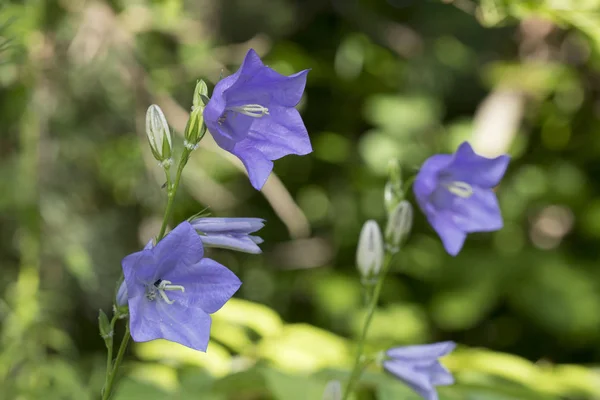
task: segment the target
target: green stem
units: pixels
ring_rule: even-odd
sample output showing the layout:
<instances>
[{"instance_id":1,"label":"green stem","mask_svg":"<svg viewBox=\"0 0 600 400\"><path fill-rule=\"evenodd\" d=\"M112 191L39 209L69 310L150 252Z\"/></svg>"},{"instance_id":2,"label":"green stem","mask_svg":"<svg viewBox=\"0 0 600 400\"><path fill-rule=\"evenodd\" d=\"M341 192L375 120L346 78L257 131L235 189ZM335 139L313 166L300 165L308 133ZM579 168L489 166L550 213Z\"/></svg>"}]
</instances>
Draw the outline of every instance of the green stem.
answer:
<instances>
[{"instance_id":1,"label":"green stem","mask_svg":"<svg viewBox=\"0 0 600 400\"><path fill-rule=\"evenodd\" d=\"M356 357L352 371L344 392L343 400L347 400L355 384L359 379L363 369L362 361L364 348L368 331L374 315L385 278L389 270L393 258L393 254L387 251L386 253L384 264L368 306L367 315L363 327L361 335L358 342Z\"/></svg>"},{"instance_id":2,"label":"green stem","mask_svg":"<svg viewBox=\"0 0 600 400\"><path fill-rule=\"evenodd\" d=\"M182 154L178 167L174 183L170 183L170 177L167 170L167 178L168 198L164 216L162 225L159 233L157 237L157 242L161 240L165 235L166 229L172 213L173 208L174 200L180 181L183 169L187 163L191 151L185 148Z\"/></svg>"},{"instance_id":3,"label":"green stem","mask_svg":"<svg viewBox=\"0 0 600 400\"><path fill-rule=\"evenodd\" d=\"M111 336L110 340L107 340L106 343L108 351L107 357L106 374L104 389L105 391L108 384L109 375L110 375L112 368L113 343L113 340ZM110 333L114 336L114 330L115 324L118 318L118 314L116 312L110 323Z\"/></svg>"},{"instance_id":4,"label":"green stem","mask_svg":"<svg viewBox=\"0 0 600 400\"><path fill-rule=\"evenodd\" d=\"M130 335L129 325L127 322L125 333L119 348L112 370L108 376L105 388L102 396L102 400L107 400L110 398L115 377L122 361L129 341Z\"/></svg>"}]
</instances>

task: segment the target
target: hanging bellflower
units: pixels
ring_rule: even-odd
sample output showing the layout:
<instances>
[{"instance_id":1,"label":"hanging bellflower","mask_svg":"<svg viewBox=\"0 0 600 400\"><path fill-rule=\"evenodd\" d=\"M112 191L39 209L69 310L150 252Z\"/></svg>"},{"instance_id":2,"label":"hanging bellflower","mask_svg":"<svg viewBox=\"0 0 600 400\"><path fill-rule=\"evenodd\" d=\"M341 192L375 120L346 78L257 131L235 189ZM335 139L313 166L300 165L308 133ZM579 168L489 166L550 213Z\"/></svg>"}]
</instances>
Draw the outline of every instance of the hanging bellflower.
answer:
<instances>
[{"instance_id":1,"label":"hanging bellflower","mask_svg":"<svg viewBox=\"0 0 600 400\"><path fill-rule=\"evenodd\" d=\"M454 155L435 155L426 160L416 177L413 189L418 203L431 225L440 237L447 252L452 255L458 254L464 243L467 233L495 231L502 228L503 222L496 196L492 189L498 185L507 168L510 158L504 155L491 159L477 155L468 143L464 142L459 147Z\"/></svg>"},{"instance_id":2,"label":"hanging bellflower","mask_svg":"<svg viewBox=\"0 0 600 400\"><path fill-rule=\"evenodd\" d=\"M367 279L378 275L382 267L384 255L384 249L382 235L380 228L376 221L372 220L367 220L363 226L360 234L357 249L356 259L357 267L363 278Z\"/></svg>"},{"instance_id":3,"label":"hanging bellflower","mask_svg":"<svg viewBox=\"0 0 600 400\"><path fill-rule=\"evenodd\" d=\"M263 243L261 237L250 235L264 227L264 220L259 218L224 218L204 217L194 219L190 222L192 226L198 233L205 247L215 247L255 254L262 252L258 244Z\"/></svg>"},{"instance_id":4,"label":"hanging bellflower","mask_svg":"<svg viewBox=\"0 0 600 400\"><path fill-rule=\"evenodd\" d=\"M152 153L156 160L160 162L163 167L170 165L172 163L171 156L172 143L171 140L170 128L162 111L158 106L153 104L148 109L146 115L146 133L148 138Z\"/></svg>"},{"instance_id":5,"label":"hanging bellflower","mask_svg":"<svg viewBox=\"0 0 600 400\"><path fill-rule=\"evenodd\" d=\"M425 345L418 345L392 348L385 353L387 359L383 363L384 369L405 383L426 400L439 400L435 387L454 384L454 380L449 371L439 362L439 358L450 353L456 346L454 342L448 341Z\"/></svg>"},{"instance_id":6,"label":"hanging bellflower","mask_svg":"<svg viewBox=\"0 0 600 400\"><path fill-rule=\"evenodd\" d=\"M289 76L284 76L264 65L254 50L250 49L238 71L232 75L223 79L215 86L213 94L204 111L204 121L209 131L219 146L239 158L247 170L252 186L258 190L262 188L273 168L273 161L290 154L305 155L312 151L308 133L298 111L295 108L302 96L305 86L308 69Z\"/></svg>"},{"instance_id":7,"label":"hanging bellflower","mask_svg":"<svg viewBox=\"0 0 600 400\"><path fill-rule=\"evenodd\" d=\"M199 236L188 222L182 222L154 247L148 246L143 250L125 257L122 262L128 298L131 337L136 341L143 342L161 338L178 343L196 350L206 351L210 335L211 319L210 315L220 309L240 287L241 282L229 269L210 259L203 257L203 246Z\"/></svg>"}]
</instances>

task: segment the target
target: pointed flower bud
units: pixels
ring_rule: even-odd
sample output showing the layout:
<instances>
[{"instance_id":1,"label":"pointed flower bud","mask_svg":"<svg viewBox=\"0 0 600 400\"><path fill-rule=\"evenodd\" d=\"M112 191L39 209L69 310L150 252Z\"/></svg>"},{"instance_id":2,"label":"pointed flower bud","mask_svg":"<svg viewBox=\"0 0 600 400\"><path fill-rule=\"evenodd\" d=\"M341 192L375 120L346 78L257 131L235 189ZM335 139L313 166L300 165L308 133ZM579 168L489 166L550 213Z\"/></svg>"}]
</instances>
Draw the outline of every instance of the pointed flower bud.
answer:
<instances>
[{"instance_id":1,"label":"pointed flower bud","mask_svg":"<svg viewBox=\"0 0 600 400\"><path fill-rule=\"evenodd\" d=\"M199 80L196 86L194 91L193 102L193 109L200 107L205 107L207 104L209 99L208 96L208 89L206 84L203 80Z\"/></svg>"},{"instance_id":2,"label":"pointed flower bud","mask_svg":"<svg viewBox=\"0 0 600 400\"><path fill-rule=\"evenodd\" d=\"M198 144L206 132L206 126L204 122L204 109L209 100L208 95L208 89L206 84L203 80L199 80L194 90L192 111L187 123L184 134L184 146L190 151L195 150L198 146Z\"/></svg>"},{"instance_id":3,"label":"pointed flower bud","mask_svg":"<svg viewBox=\"0 0 600 400\"><path fill-rule=\"evenodd\" d=\"M404 199L403 185L401 172L401 168L398 159L390 160L389 169L389 179L385 186L384 191L384 201L386 209L389 215L393 211L400 201Z\"/></svg>"},{"instance_id":4,"label":"pointed flower bud","mask_svg":"<svg viewBox=\"0 0 600 400\"><path fill-rule=\"evenodd\" d=\"M340 381L336 380L333 380L328 382L325 388L323 395L323 400L341 400L342 398L342 389Z\"/></svg>"},{"instance_id":5,"label":"pointed flower bud","mask_svg":"<svg viewBox=\"0 0 600 400\"><path fill-rule=\"evenodd\" d=\"M151 149L154 156L163 166L167 166L172 163L171 156L171 152L172 146L170 130L165 117L161 109L156 105L152 105L147 109L146 120L146 131Z\"/></svg>"},{"instance_id":6,"label":"pointed flower bud","mask_svg":"<svg viewBox=\"0 0 600 400\"><path fill-rule=\"evenodd\" d=\"M385 232L385 237L387 248L391 253L397 253L401 245L408 235L412 227L413 217L413 209L411 204L407 200L402 200L395 208L389 216Z\"/></svg>"},{"instance_id":7,"label":"pointed flower bud","mask_svg":"<svg viewBox=\"0 0 600 400\"><path fill-rule=\"evenodd\" d=\"M360 235L358 245L356 258L357 266L363 278L367 278L375 276L378 274L382 266L384 254L383 240L381 231L376 221L372 220L367 220L363 226Z\"/></svg>"}]
</instances>

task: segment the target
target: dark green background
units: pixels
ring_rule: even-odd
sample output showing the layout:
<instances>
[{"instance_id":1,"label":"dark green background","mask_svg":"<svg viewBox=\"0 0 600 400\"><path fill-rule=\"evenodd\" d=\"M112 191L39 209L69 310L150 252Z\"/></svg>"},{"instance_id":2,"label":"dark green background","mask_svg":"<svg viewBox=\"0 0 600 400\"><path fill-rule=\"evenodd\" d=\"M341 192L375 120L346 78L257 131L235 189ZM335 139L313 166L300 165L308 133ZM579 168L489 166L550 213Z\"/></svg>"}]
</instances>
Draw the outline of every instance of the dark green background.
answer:
<instances>
[{"instance_id":1,"label":"dark green background","mask_svg":"<svg viewBox=\"0 0 600 400\"><path fill-rule=\"evenodd\" d=\"M597 365L600 355L600 161L600 63L600 1L435 0L235 0L103 2L31 1L3 3L0 13L0 151L0 379L4 398L95 398L101 385L105 349L96 329L98 308L109 311L121 260L158 231L165 200L162 175L147 146L143 125L145 110L152 103L160 104L175 132L176 153L181 151L181 135L197 78L207 80L211 89L221 76L235 72L249 47L254 47L268 65L285 75L310 67L305 97L299 106L315 150L306 157L290 156L276 162L275 171L284 186L271 183L264 197L218 148L201 146L188 166L176 205L174 223L209 206L214 216L265 217L263 255L253 256L213 250L209 255L229 267L245 282L236 297L266 306L249 313L251 319L274 310L301 344L317 360L332 339L344 349L313 365L286 347L286 341L271 340L239 321L214 327L215 343L262 366L217 382L181 357L176 363L153 359L147 347L134 347L125 370L121 398L163 398L158 389L138 382L177 378L166 398L319 398L325 380L348 367L349 339L358 332L362 318L360 282L354 264L356 242L363 221L371 218L386 223L382 194L390 158L399 158L407 179L429 154L454 151L461 141L473 139L475 128L494 136L503 122L514 123L518 131L508 143L512 161L497 192L506 222L502 232L471 235L457 258L449 256L417 209L413 232L384 287L380 312L374 322L370 344L373 351L396 345L454 339L465 347L447 364L457 374L459 385L443 393L450 399L592 398L600 396L593 369L553 367L557 364ZM363 398L395 398L402 386L385 379L374 369ZM471 350L480 347L516 355L524 359ZM314 379L314 394L303 393L310 385L302 379ZM304 377L324 368L315 379ZM171 350L156 350L168 359ZM160 370L145 370L141 361ZM489 115L481 111L493 101ZM287 216L281 220L272 205ZM224 367L221 376L236 370Z\"/></svg>"}]
</instances>

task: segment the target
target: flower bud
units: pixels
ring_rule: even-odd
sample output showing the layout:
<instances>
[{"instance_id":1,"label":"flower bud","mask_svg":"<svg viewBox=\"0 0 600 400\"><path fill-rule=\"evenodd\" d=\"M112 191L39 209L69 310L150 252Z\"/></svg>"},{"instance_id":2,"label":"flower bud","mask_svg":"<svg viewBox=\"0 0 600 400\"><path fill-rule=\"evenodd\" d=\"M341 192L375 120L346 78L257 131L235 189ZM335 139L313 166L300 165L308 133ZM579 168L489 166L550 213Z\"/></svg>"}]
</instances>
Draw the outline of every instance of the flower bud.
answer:
<instances>
[{"instance_id":1,"label":"flower bud","mask_svg":"<svg viewBox=\"0 0 600 400\"><path fill-rule=\"evenodd\" d=\"M384 254L384 249L383 245L382 234L378 224L373 220L367 220L363 226L360 234L357 251L356 260L358 269L364 278L369 278L378 274L382 266Z\"/></svg>"},{"instance_id":2,"label":"flower bud","mask_svg":"<svg viewBox=\"0 0 600 400\"><path fill-rule=\"evenodd\" d=\"M398 203L404 199L403 186L401 171L400 165L398 160L395 159L390 161L389 168L389 179L384 188L384 201L386 209L389 214L394 210Z\"/></svg>"},{"instance_id":3,"label":"flower bud","mask_svg":"<svg viewBox=\"0 0 600 400\"><path fill-rule=\"evenodd\" d=\"M323 400L341 400L342 398L342 389L340 381L336 380L333 380L328 382L325 388L323 395Z\"/></svg>"},{"instance_id":4,"label":"flower bud","mask_svg":"<svg viewBox=\"0 0 600 400\"><path fill-rule=\"evenodd\" d=\"M200 107L205 107L208 102L208 89L206 84L203 80L199 80L196 86L194 91L193 102L193 109Z\"/></svg>"},{"instance_id":5,"label":"flower bud","mask_svg":"<svg viewBox=\"0 0 600 400\"><path fill-rule=\"evenodd\" d=\"M163 166L169 165L171 161L171 150L172 146L170 130L165 117L161 109L156 105L152 105L147 109L146 120L146 131L151 149L154 156Z\"/></svg>"},{"instance_id":6,"label":"flower bud","mask_svg":"<svg viewBox=\"0 0 600 400\"><path fill-rule=\"evenodd\" d=\"M412 227L413 219L413 209L411 203L403 199L394 209L389 216L385 232L385 237L388 250L393 253L398 252L401 244L407 237Z\"/></svg>"},{"instance_id":7,"label":"flower bud","mask_svg":"<svg viewBox=\"0 0 600 400\"><path fill-rule=\"evenodd\" d=\"M203 106L198 106L193 109L187 123L184 134L184 143L185 147L189 150L194 150L206 132L206 126L204 122L203 114L204 108Z\"/></svg>"}]
</instances>

